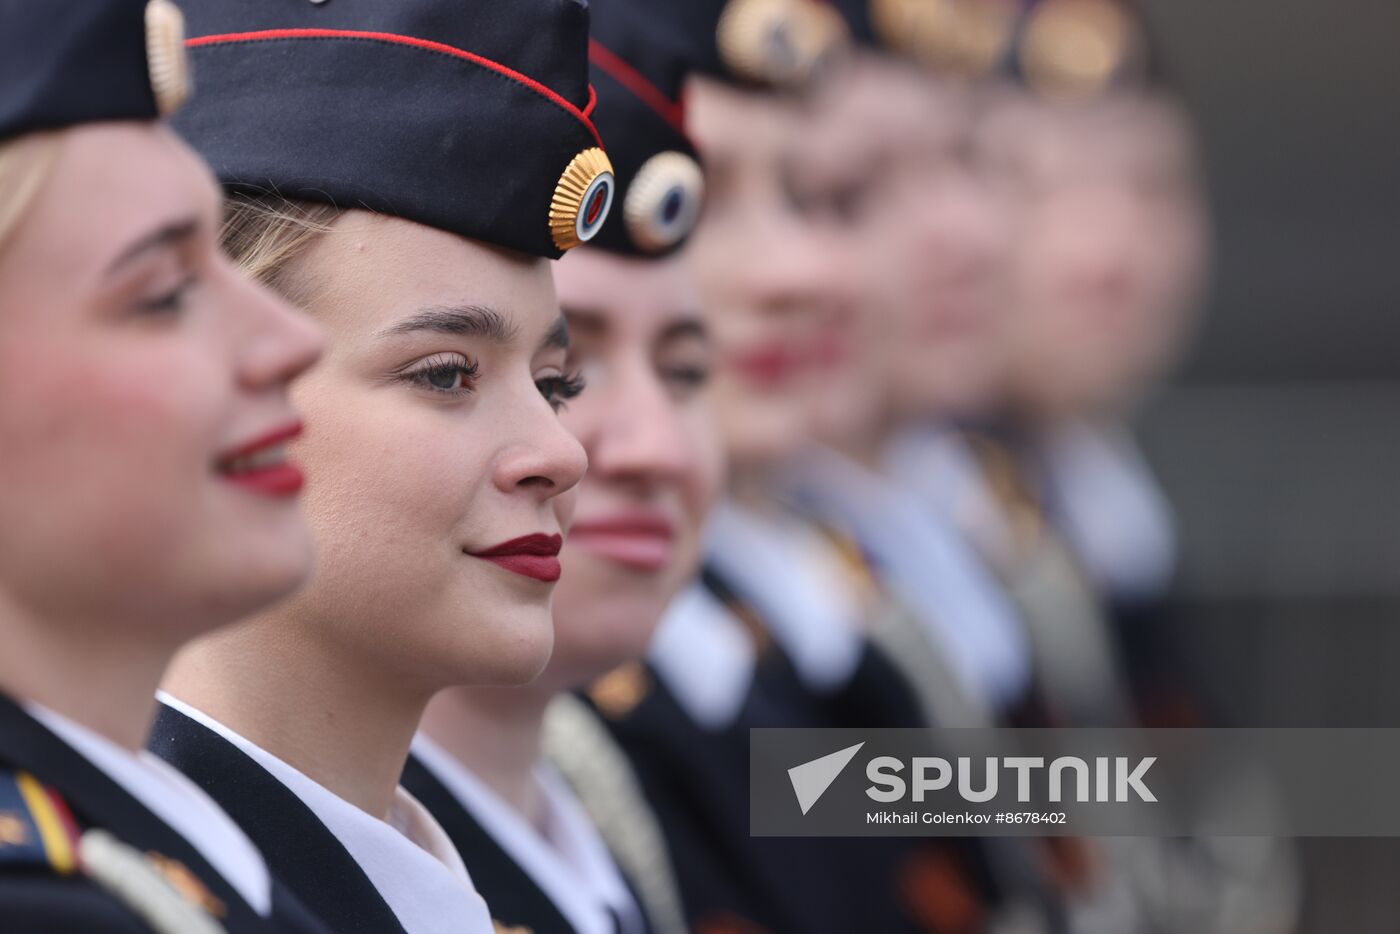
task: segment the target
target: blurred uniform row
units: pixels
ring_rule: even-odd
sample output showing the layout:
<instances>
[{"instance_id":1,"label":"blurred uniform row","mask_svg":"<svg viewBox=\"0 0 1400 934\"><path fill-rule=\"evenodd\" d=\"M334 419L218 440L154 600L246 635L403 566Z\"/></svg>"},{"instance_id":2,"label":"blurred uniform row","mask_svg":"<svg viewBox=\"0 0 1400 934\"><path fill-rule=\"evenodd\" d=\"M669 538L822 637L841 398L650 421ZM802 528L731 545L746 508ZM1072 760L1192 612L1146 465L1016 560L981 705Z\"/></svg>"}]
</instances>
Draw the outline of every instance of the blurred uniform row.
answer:
<instances>
[{"instance_id":1,"label":"blurred uniform row","mask_svg":"<svg viewBox=\"0 0 1400 934\"><path fill-rule=\"evenodd\" d=\"M1277 934L1294 927L1300 890L1290 852L1269 840L1013 838L787 839L749 836L749 729L764 727L1202 726L1211 721L1176 660L1162 603L1174 569L1173 519L1127 425L1188 338L1208 267L1209 234L1192 131L1140 13L1120 0L158 0L0 0L0 931L568 932L572 934L821 934L825 932Z\"/></svg>"}]
</instances>

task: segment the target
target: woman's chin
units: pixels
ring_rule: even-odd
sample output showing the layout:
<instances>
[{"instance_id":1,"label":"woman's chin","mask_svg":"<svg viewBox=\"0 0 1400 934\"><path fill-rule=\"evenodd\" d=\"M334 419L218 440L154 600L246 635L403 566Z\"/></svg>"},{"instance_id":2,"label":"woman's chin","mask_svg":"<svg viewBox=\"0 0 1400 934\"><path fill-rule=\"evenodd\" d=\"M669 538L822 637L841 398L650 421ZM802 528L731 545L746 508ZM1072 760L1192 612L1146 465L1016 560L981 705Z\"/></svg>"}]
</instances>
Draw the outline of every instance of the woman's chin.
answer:
<instances>
[{"instance_id":1,"label":"woman's chin","mask_svg":"<svg viewBox=\"0 0 1400 934\"><path fill-rule=\"evenodd\" d=\"M499 628L493 633L490 645L482 644L477 650L464 653L461 685L514 686L525 685L535 680L549 663L554 646L554 631L552 619L547 609L528 620L523 614L514 619L497 621Z\"/></svg>"}]
</instances>

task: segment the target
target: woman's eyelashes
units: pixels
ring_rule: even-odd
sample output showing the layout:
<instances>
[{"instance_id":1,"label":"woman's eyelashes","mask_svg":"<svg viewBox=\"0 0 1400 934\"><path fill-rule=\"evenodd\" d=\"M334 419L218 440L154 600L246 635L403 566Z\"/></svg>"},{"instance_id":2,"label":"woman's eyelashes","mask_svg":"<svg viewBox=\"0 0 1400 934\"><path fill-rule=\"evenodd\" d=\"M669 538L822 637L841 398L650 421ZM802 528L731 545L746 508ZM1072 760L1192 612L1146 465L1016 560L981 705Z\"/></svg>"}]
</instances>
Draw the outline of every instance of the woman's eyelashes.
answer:
<instances>
[{"instance_id":1,"label":"woman's eyelashes","mask_svg":"<svg viewBox=\"0 0 1400 934\"><path fill-rule=\"evenodd\" d=\"M566 405L567 401L577 397L585 389L585 380L578 371L536 379L535 384L541 394L555 411L561 411Z\"/></svg>"},{"instance_id":2,"label":"woman's eyelashes","mask_svg":"<svg viewBox=\"0 0 1400 934\"><path fill-rule=\"evenodd\" d=\"M463 397L475 391L480 378L479 364L458 353L440 353L414 362L395 372L393 378L437 395L449 397ZM534 383L541 396L557 411L563 407L566 401L576 397L584 389L584 379L575 372L537 378Z\"/></svg>"},{"instance_id":3,"label":"woman's eyelashes","mask_svg":"<svg viewBox=\"0 0 1400 934\"><path fill-rule=\"evenodd\" d=\"M694 391L700 389L710 381L711 371L708 366L676 366L663 368L661 372L663 379L675 388L686 391Z\"/></svg>"},{"instance_id":4,"label":"woman's eyelashes","mask_svg":"<svg viewBox=\"0 0 1400 934\"><path fill-rule=\"evenodd\" d=\"M702 391L710 381L712 374L712 366L708 360L688 360L680 359L673 362L654 358L651 364L651 371L673 399L683 400ZM573 379L590 387L608 384L610 368L607 362L595 355L571 350L568 366L576 374ZM574 386L563 398L573 398L583 386Z\"/></svg>"},{"instance_id":5,"label":"woman's eyelashes","mask_svg":"<svg viewBox=\"0 0 1400 934\"><path fill-rule=\"evenodd\" d=\"M135 310L139 313L161 316L178 314L185 310L189 294L197 287L199 280L194 274L188 274L176 285L172 288L138 300Z\"/></svg>"},{"instance_id":6,"label":"woman's eyelashes","mask_svg":"<svg viewBox=\"0 0 1400 934\"><path fill-rule=\"evenodd\" d=\"M687 360L682 358L669 361L657 361L656 373L675 399L682 401L702 392L711 379L712 369L710 362L704 359L693 359Z\"/></svg>"},{"instance_id":7,"label":"woman's eyelashes","mask_svg":"<svg viewBox=\"0 0 1400 934\"><path fill-rule=\"evenodd\" d=\"M395 374L398 379L431 392L454 397L467 395L472 392L479 372L479 365L462 355L446 353L432 356L412 363Z\"/></svg>"}]
</instances>

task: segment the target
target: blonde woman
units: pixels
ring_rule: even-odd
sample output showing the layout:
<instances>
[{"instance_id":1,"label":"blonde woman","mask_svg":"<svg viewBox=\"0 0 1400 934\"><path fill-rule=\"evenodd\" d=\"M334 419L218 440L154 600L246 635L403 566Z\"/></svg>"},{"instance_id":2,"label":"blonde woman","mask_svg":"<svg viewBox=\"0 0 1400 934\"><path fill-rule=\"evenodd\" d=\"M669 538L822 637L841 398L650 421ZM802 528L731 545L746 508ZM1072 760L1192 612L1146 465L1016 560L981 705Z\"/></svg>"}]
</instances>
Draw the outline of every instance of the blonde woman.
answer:
<instances>
[{"instance_id":1,"label":"blonde woman","mask_svg":"<svg viewBox=\"0 0 1400 934\"><path fill-rule=\"evenodd\" d=\"M580 486L576 519L561 556L564 572L555 599L556 650L541 677L523 688L458 687L434 699L404 776L404 785L440 819L502 923L544 934L688 931L660 827L619 750L609 748L604 727L568 694L623 666L613 680L635 684L647 646L667 604L697 571L703 520L718 488L721 454L704 393L712 363L708 334L684 244L701 212L703 176L684 126L680 92L688 62L639 0L593 0L591 60L599 123L618 173L620 213L592 243L564 257L555 274L571 334L570 363L586 376L591 388L561 418L589 452L590 472ZM622 807L595 825L599 794Z\"/></svg>"},{"instance_id":2,"label":"blonde woman","mask_svg":"<svg viewBox=\"0 0 1400 934\"><path fill-rule=\"evenodd\" d=\"M439 689L459 684L519 684L539 674L552 647L551 597L585 455L556 412L580 387L566 364L569 333L555 296L549 260L598 231L612 198L612 176L588 111L586 8L573 0L519 1L504 18L496 3L425 0L373 5L197 0L189 6L193 56L201 76L201 98L176 124L215 167L233 199L226 241L241 262L324 324L330 340L326 361L297 388L296 399L318 427L296 449L317 478L306 503L321 557L316 576L294 599L186 652L173 669L154 747L219 799L268 854L274 872L335 930L489 932L492 917L445 832L397 783L423 710Z\"/></svg>"},{"instance_id":3,"label":"blonde woman","mask_svg":"<svg viewBox=\"0 0 1400 934\"><path fill-rule=\"evenodd\" d=\"M297 498L303 475L283 450L302 425L288 398L288 383L316 359L322 344L311 324L237 274L217 250L218 192L205 164L157 120L180 102L185 90L178 10L161 0L61 0L39 5L0 1L0 644L0 927L19 931L255 931L319 929L274 886L260 852L206 794L143 749L162 672L182 643L288 595L309 575L313 547Z\"/></svg>"}]
</instances>

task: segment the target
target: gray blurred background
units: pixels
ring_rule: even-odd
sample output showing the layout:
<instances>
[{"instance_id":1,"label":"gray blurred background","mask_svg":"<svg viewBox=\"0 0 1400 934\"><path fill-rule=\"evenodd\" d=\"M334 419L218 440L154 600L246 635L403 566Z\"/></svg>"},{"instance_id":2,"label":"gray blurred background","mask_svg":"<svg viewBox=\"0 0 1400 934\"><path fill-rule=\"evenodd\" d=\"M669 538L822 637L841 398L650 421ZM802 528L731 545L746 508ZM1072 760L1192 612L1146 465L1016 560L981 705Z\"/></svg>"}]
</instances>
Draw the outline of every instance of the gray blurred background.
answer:
<instances>
[{"instance_id":1,"label":"gray blurred background","mask_svg":"<svg viewBox=\"0 0 1400 934\"><path fill-rule=\"evenodd\" d=\"M1225 723L1254 726L1395 726L1400 719L1400 485L1400 32L1400 0L1147 0L1149 14L1201 129L1217 236L1217 274L1199 342L1176 382L1149 405L1139 426L1142 440L1179 513L1183 554L1172 619L1191 669ZM1303 847L1309 878L1307 932L1400 931L1400 841L1308 841Z\"/></svg>"}]
</instances>

